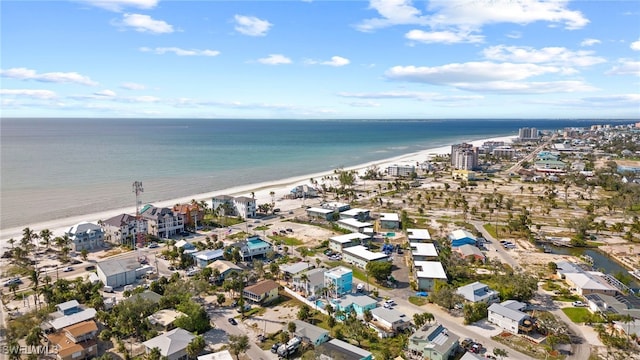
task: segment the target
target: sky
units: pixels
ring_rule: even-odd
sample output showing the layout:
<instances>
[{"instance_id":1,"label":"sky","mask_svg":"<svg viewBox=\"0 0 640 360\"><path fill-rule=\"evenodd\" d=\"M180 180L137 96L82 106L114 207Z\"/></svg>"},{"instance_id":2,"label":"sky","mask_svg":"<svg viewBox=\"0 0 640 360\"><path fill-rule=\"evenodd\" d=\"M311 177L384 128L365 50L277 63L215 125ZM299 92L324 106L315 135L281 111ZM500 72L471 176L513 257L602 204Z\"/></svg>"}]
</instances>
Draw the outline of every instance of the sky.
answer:
<instances>
[{"instance_id":1,"label":"sky","mask_svg":"<svg viewBox=\"0 0 640 360\"><path fill-rule=\"evenodd\" d=\"M267 1L203 1L119 0L35 1L3 0L0 4L0 100L2 117L173 118L277 118L281 119L420 118L640 118L640 1L496 0L449 0L427 1L393 0L348 1L297 0Z\"/></svg>"}]
</instances>

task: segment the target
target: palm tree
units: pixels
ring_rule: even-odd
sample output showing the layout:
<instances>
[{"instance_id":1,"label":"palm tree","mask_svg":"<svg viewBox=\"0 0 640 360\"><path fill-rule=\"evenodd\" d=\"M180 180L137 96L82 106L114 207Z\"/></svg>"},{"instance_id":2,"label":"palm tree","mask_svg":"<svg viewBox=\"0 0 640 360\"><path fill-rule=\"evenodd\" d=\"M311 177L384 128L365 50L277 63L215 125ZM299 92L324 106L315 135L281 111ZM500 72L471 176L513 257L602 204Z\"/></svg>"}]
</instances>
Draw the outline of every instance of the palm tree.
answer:
<instances>
[{"instance_id":1,"label":"palm tree","mask_svg":"<svg viewBox=\"0 0 640 360\"><path fill-rule=\"evenodd\" d=\"M186 351L189 357L192 358L196 358L196 357L199 353L203 351L206 345L204 338L201 336L196 336L196 337L192 339L190 343L187 346Z\"/></svg>"},{"instance_id":2,"label":"palm tree","mask_svg":"<svg viewBox=\"0 0 640 360\"><path fill-rule=\"evenodd\" d=\"M35 301L35 305L36 311L38 310L39 296L38 297L39 291L38 292L39 280L39 274L36 268L35 270L31 270L30 275L30 279L32 282L34 291Z\"/></svg>"},{"instance_id":3,"label":"palm tree","mask_svg":"<svg viewBox=\"0 0 640 360\"><path fill-rule=\"evenodd\" d=\"M40 231L39 236L44 242L48 250L48 248L49 248L52 235L52 232L48 229L42 229L44 230Z\"/></svg>"},{"instance_id":4,"label":"palm tree","mask_svg":"<svg viewBox=\"0 0 640 360\"><path fill-rule=\"evenodd\" d=\"M21 240L21 244L23 248L24 248L28 251L33 245L33 239L34 241L37 237L37 233L29 228L30 227L27 227L23 229L23 236Z\"/></svg>"},{"instance_id":5,"label":"palm tree","mask_svg":"<svg viewBox=\"0 0 640 360\"><path fill-rule=\"evenodd\" d=\"M42 329L38 326L34 326L29 332L27 336L26 337L25 342L27 346L35 347L41 345L41 343Z\"/></svg>"},{"instance_id":6,"label":"palm tree","mask_svg":"<svg viewBox=\"0 0 640 360\"><path fill-rule=\"evenodd\" d=\"M11 249L15 248L14 247L15 242L16 244L16 240L12 238L11 237L8 241L8 242L11 246Z\"/></svg>"},{"instance_id":7,"label":"palm tree","mask_svg":"<svg viewBox=\"0 0 640 360\"><path fill-rule=\"evenodd\" d=\"M305 273L300 276L300 281L304 282L305 284L305 296L308 297L309 295L309 287L308 289L309 278L307 274Z\"/></svg>"}]
</instances>

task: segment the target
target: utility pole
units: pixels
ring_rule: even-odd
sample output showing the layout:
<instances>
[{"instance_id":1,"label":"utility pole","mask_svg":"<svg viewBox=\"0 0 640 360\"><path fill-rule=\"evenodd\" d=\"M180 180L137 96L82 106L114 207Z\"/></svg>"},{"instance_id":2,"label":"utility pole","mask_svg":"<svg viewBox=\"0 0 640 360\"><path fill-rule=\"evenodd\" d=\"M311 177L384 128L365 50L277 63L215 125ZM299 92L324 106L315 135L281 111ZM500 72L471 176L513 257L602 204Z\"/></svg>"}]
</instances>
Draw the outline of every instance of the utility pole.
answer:
<instances>
[{"instance_id":1,"label":"utility pole","mask_svg":"<svg viewBox=\"0 0 640 360\"><path fill-rule=\"evenodd\" d=\"M133 240L134 244L132 244L135 251L136 247L135 242L141 243L143 239L142 238L143 235L140 230L140 222L141 218L140 211L140 207L139 209L141 203L139 199L140 194L144 192L142 182L138 181L135 181L132 186L132 189L135 194L136 202L136 236Z\"/></svg>"}]
</instances>

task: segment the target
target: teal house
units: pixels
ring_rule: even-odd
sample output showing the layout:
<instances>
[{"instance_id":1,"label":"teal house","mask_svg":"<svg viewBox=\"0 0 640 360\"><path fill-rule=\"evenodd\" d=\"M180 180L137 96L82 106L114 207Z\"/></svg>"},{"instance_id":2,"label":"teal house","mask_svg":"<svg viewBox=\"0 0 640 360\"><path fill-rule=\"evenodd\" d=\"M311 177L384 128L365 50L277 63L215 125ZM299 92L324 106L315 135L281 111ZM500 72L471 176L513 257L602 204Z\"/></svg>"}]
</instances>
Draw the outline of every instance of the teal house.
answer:
<instances>
[{"instance_id":1,"label":"teal house","mask_svg":"<svg viewBox=\"0 0 640 360\"><path fill-rule=\"evenodd\" d=\"M336 311L340 310L346 314L349 314L353 309L357 316L362 316L366 310L371 310L375 309L377 305L377 301L374 299L365 295L355 295L347 294L337 299L332 299L331 302L332 305Z\"/></svg>"}]
</instances>

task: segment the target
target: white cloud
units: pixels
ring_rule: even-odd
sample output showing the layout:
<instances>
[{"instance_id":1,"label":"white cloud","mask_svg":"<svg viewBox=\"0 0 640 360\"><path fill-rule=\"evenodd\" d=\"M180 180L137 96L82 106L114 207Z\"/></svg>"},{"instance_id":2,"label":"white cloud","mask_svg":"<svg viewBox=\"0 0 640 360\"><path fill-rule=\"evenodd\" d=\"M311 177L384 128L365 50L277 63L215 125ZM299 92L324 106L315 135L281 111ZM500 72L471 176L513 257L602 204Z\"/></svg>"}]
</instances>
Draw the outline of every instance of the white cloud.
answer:
<instances>
[{"instance_id":1,"label":"white cloud","mask_svg":"<svg viewBox=\"0 0 640 360\"><path fill-rule=\"evenodd\" d=\"M0 89L0 95L8 96L23 97L38 99L51 99L56 97L56 93L52 91L48 90L30 89Z\"/></svg>"},{"instance_id":2,"label":"white cloud","mask_svg":"<svg viewBox=\"0 0 640 360\"><path fill-rule=\"evenodd\" d=\"M173 26L164 21L160 20L156 20L152 18L148 15L136 14L127 14L129 13L123 15L123 18L120 25L130 27L139 32L147 32L156 34L169 33L175 32Z\"/></svg>"},{"instance_id":3,"label":"white cloud","mask_svg":"<svg viewBox=\"0 0 640 360\"><path fill-rule=\"evenodd\" d=\"M502 23L514 23L522 25L540 21L564 24L565 28L571 30L583 28L590 22L580 11L569 10L567 6L569 2L565 0L548 1L534 0L436 0L429 3L429 10L435 13L429 17L429 25L433 27L448 26L453 26L470 29L478 29L487 24Z\"/></svg>"},{"instance_id":4,"label":"white cloud","mask_svg":"<svg viewBox=\"0 0 640 360\"><path fill-rule=\"evenodd\" d=\"M564 66L575 66L584 67L606 62L604 58L593 56L594 51L588 51L584 50L578 51L572 51L562 47L547 47L539 49L535 49L530 47L523 47L499 45L489 47L483 50L483 54L485 58L492 60L525 63L539 63Z\"/></svg>"},{"instance_id":5,"label":"white cloud","mask_svg":"<svg viewBox=\"0 0 640 360\"><path fill-rule=\"evenodd\" d=\"M631 49L636 51L640 51L640 39L636 41L635 41L630 44L630 47Z\"/></svg>"},{"instance_id":6,"label":"white cloud","mask_svg":"<svg viewBox=\"0 0 640 360\"><path fill-rule=\"evenodd\" d=\"M585 38L580 44L580 46L586 47L588 46L592 46L598 44L602 43L601 42L600 40L591 38Z\"/></svg>"},{"instance_id":7,"label":"white cloud","mask_svg":"<svg viewBox=\"0 0 640 360\"><path fill-rule=\"evenodd\" d=\"M332 59L331 60L325 61L313 60L311 59L305 60L305 64L312 65L318 64L336 67L341 67L350 64L350 60L346 58L338 56L334 56L330 58Z\"/></svg>"},{"instance_id":8,"label":"white cloud","mask_svg":"<svg viewBox=\"0 0 640 360\"><path fill-rule=\"evenodd\" d=\"M470 33L447 31L433 31L429 32L421 30L411 30L405 34L405 38L424 43L443 43L447 44L464 43L479 43L484 41L484 36L478 35L473 35Z\"/></svg>"},{"instance_id":9,"label":"white cloud","mask_svg":"<svg viewBox=\"0 0 640 360\"><path fill-rule=\"evenodd\" d=\"M157 4L159 0L81 0L81 2L85 3L108 10L118 12L122 11L123 8L129 7L133 7L141 9L149 9L154 8Z\"/></svg>"},{"instance_id":10,"label":"white cloud","mask_svg":"<svg viewBox=\"0 0 640 360\"><path fill-rule=\"evenodd\" d=\"M256 17L239 15L235 15L234 18L236 22L235 30L245 35L252 36L265 36L269 30L272 24L266 20L263 20Z\"/></svg>"},{"instance_id":11,"label":"white cloud","mask_svg":"<svg viewBox=\"0 0 640 360\"><path fill-rule=\"evenodd\" d=\"M389 69L385 74L389 79L416 82L435 84L450 84L464 82L509 81L520 80L535 76L552 73L562 73L562 68L529 64L502 63L486 62L468 62L466 63L454 63L440 66L430 67L402 66L396 66Z\"/></svg>"},{"instance_id":12,"label":"white cloud","mask_svg":"<svg viewBox=\"0 0 640 360\"><path fill-rule=\"evenodd\" d=\"M0 75L3 77L24 80L33 80L41 82L62 83L74 83L83 85L94 86L98 84L88 77L75 72L51 72L38 74L35 70L24 68L13 68L6 70L0 70Z\"/></svg>"},{"instance_id":13,"label":"white cloud","mask_svg":"<svg viewBox=\"0 0 640 360\"><path fill-rule=\"evenodd\" d=\"M257 61L263 64L271 65L290 64L292 63L292 60L285 56L280 54L271 54L267 57L258 59Z\"/></svg>"},{"instance_id":14,"label":"white cloud","mask_svg":"<svg viewBox=\"0 0 640 360\"><path fill-rule=\"evenodd\" d=\"M373 31L377 29L395 25L426 25L427 21L426 17L422 16L421 11L414 7L411 0L370 0L369 8L378 12L383 17L363 20L360 24L356 25L356 29L365 32Z\"/></svg>"},{"instance_id":15,"label":"white cloud","mask_svg":"<svg viewBox=\"0 0 640 360\"><path fill-rule=\"evenodd\" d=\"M349 106L356 107L363 107L370 108L379 107L380 105L381 104L376 102L370 101L367 101L363 102L352 102L348 103Z\"/></svg>"},{"instance_id":16,"label":"white cloud","mask_svg":"<svg viewBox=\"0 0 640 360\"><path fill-rule=\"evenodd\" d=\"M613 67L604 74L611 75L631 75L640 76L640 61L636 61L629 59L620 59L618 61L619 65Z\"/></svg>"},{"instance_id":17,"label":"white cloud","mask_svg":"<svg viewBox=\"0 0 640 360\"><path fill-rule=\"evenodd\" d=\"M97 96L110 97L114 97L117 95L114 91L106 89L104 90L98 91L93 94Z\"/></svg>"},{"instance_id":18,"label":"white cloud","mask_svg":"<svg viewBox=\"0 0 640 360\"><path fill-rule=\"evenodd\" d=\"M207 56L212 57L217 56L221 53L219 51L206 49L202 50L196 49L184 49L176 47L160 47L154 48L142 47L138 49L143 52L150 52L161 55L168 53L173 53L178 56Z\"/></svg>"},{"instance_id":19,"label":"white cloud","mask_svg":"<svg viewBox=\"0 0 640 360\"><path fill-rule=\"evenodd\" d=\"M522 33L518 31L512 31L504 36L514 39L518 39L522 37Z\"/></svg>"},{"instance_id":20,"label":"white cloud","mask_svg":"<svg viewBox=\"0 0 640 360\"><path fill-rule=\"evenodd\" d=\"M391 91L387 92L356 93L341 92L337 94L338 96L351 98L370 99L411 99L423 101L454 102L476 100L484 99L484 97L480 95L457 95L453 96L449 95L444 95L437 93L409 91Z\"/></svg>"},{"instance_id":21,"label":"white cloud","mask_svg":"<svg viewBox=\"0 0 640 360\"><path fill-rule=\"evenodd\" d=\"M467 83L463 82L451 84L459 89L464 90L482 92L502 93L507 94L533 94L556 93L567 93L593 91L598 89L581 81L561 81L539 82L526 82L504 81L493 81L482 83Z\"/></svg>"},{"instance_id":22,"label":"white cloud","mask_svg":"<svg viewBox=\"0 0 640 360\"><path fill-rule=\"evenodd\" d=\"M612 94L614 95L609 95L589 97L582 98L582 100L590 105L601 106L610 106L614 107L621 106L636 106L640 105L640 94Z\"/></svg>"},{"instance_id":23,"label":"white cloud","mask_svg":"<svg viewBox=\"0 0 640 360\"><path fill-rule=\"evenodd\" d=\"M131 82L125 82L120 85L121 88L129 90L143 90L147 87L145 85Z\"/></svg>"}]
</instances>

